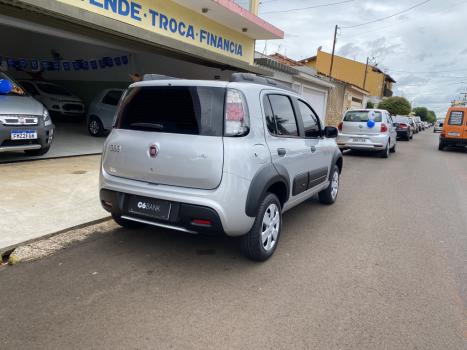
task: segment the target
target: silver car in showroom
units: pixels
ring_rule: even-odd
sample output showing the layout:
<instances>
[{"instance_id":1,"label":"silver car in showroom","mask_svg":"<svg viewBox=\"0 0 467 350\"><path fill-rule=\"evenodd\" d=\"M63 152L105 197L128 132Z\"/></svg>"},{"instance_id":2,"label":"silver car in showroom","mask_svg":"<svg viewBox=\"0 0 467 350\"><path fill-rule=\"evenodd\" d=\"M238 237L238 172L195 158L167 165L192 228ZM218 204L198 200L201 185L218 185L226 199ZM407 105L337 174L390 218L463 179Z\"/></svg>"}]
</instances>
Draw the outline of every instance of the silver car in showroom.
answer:
<instances>
[{"instance_id":1,"label":"silver car in showroom","mask_svg":"<svg viewBox=\"0 0 467 350\"><path fill-rule=\"evenodd\" d=\"M5 73L0 71L0 81L3 86L9 86L8 90L3 90L0 96L0 152L19 151L24 151L26 154L35 156L42 155L48 152L52 143L54 134L54 126L47 110L43 105L32 97L17 83L9 76Z\"/></svg>"},{"instance_id":2,"label":"silver car in showroom","mask_svg":"<svg viewBox=\"0 0 467 350\"><path fill-rule=\"evenodd\" d=\"M388 158L390 152L396 152L397 136L397 132L396 125L391 116L386 110L376 109L363 109L359 110L351 110L347 111L338 126L339 134L337 138L337 144L341 150L351 149L351 150L374 151L380 152L382 158Z\"/></svg>"},{"instance_id":3,"label":"silver car in showroom","mask_svg":"<svg viewBox=\"0 0 467 350\"><path fill-rule=\"evenodd\" d=\"M87 124L89 135L96 137L108 134L112 128L118 103L124 91L124 89L114 88L104 90L98 94L91 104L89 108L87 119Z\"/></svg>"}]
</instances>

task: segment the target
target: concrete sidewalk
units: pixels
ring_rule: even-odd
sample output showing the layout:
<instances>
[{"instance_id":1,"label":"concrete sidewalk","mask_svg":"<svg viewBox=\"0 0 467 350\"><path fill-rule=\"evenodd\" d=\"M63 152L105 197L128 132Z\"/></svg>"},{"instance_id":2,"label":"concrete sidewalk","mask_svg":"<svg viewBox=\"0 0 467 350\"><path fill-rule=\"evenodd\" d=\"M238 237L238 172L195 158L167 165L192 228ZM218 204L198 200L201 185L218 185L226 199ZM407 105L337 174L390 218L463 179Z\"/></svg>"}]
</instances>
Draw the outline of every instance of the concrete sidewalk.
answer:
<instances>
[{"instance_id":1,"label":"concrete sidewalk","mask_svg":"<svg viewBox=\"0 0 467 350\"><path fill-rule=\"evenodd\" d=\"M76 157L44 160L0 165L0 254L18 244L73 227L107 217L108 213L101 208L98 196L98 176L100 160L100 156L84 156Z\"/></svg>"}]
</instances>

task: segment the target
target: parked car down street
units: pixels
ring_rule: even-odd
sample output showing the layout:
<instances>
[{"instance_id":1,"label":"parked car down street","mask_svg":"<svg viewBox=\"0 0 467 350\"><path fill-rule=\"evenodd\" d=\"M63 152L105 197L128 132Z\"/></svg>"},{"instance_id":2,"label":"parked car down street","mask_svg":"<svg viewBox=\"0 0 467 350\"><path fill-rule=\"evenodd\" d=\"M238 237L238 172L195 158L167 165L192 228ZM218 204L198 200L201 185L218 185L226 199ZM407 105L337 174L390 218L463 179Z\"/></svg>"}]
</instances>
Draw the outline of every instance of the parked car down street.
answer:
<instances>
[{"instance_id":1,"label":"parked car down street","mask_svg":"<svg viewBox=\"0 0 467 350\"><path fill-rule=\"evenodd\" d=\"M442 131L439 137L439 150L443 150L447 147L467 147L467 107L463 106L455 106L449 108L444 122Z\"/></svg>"},{"instance_id":2,"label":"parked car down street","mask_svg":"<svg viewBox=\"0 0 467 350\"><path fill-rule=\"evenodd\" d=\"M91 104L90 103L87 119L88 132L92 136L102 136L108 133L112 127L118 103L124 91L123 89L113 88L111 89L107 89L98 94Z\"/></svg>"},{"instance_id":3,"label":"parked car down street","mask_svg":"<svg viewBox=\"0 0 467 350\"><path fill-rule=\"evenodd\" d=\"M397 133L395 125L391 116L386 110L372 109L364 109L360 110L351 110L347 111L338 126L339 132L337 139L337 144L341 150L358 150L379 152L383 158L388 158L390 152L395 152L397 143Z\"/></svg>"},{"instance_id":4,"label":"parked car down street","mask_svg":"<svg viewBox=\"0 0 467 350\"><path fill-rule=\"evenodd\" d=\"M407 141L411 140L413 137L414 132L410 123L410 119L406 116L396 116L394 117L393 117L396 127L397 133L397 137L403 139Z\"/></svg>"},{"instance_id":5,"label":"parked car down street","mask_svg":"<svg viewBox=\"0 0 467 350\"><path fill-rule=\"evenodd\" d=\"M74 118L79 118L84 116L85 112L85 106L82 100L61 86L51 82L46 81L26 80L19 80L20 85L33 97L44 104L52 116Z\"/></svg>"},{"instance_id":6,"label":"parked car down street","mask_svg":"<svg viewBox=\"0 0 467 350\"><path fill-rule=\"evenodd\" d=\"M440 118L438 119L437 119L434 125L433 130L434 133L442 132L443 128L444 120L444 118Z\"/></svg>"},{"instance_id":7,"label":"parked car down street","mask_svg":"<svg viewBox=\"0 0 467 350\"><path fill-rule=\"evenodd\" d=\"M0 152L22 151L31 156L42 155L48 152L52 143L54 135L54 126L47 110L43 105L28 94L9 76L5 72L0 72L0 81L8 81L12 88L9 92L0 93Z\"/></svg>"}]
</instances>

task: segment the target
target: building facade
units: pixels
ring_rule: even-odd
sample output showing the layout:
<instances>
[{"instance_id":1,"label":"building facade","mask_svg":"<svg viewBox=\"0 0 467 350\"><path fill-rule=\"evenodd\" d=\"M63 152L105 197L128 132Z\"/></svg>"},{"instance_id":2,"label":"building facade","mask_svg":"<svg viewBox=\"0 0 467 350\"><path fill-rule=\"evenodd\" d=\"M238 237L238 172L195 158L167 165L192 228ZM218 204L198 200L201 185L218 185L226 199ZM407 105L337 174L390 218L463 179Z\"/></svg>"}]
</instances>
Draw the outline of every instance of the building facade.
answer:
<instances>
[{"instance_id":1,"label":"building facade","mask_svg":"<svg viewBox=\"0 0 467 350\"><path fill-rule=\"evenodd\" d=\"M56 84L78 98L85 108L80 105L81 116L84 120L92 102L105 89L126 89L135 78L150 73L179 78L209 80L229 80L233 72L251 72L264 75L272 75L271 71L254 64L255 40L269 40L283 38L284 32L257 16L259 2L255 0L43 0L0 0L0 31L2 35L2 44L0 48L0 70L5 71L16 80L39 80ZM69 124L62 125L57 135L65 135L63 141L55 144L55 155L75 155L100 152L103 144L94 139L90 140L84 123L82 131Z\"/></svg>"},{"instance_id":2,"label":"building facade","mask_svg":"<svg viewBox=\"0 0 467 350\"><path fill-rule=\"evenodd\" d=\"M395 80L390 76L383 72L377 67L343 57L335 55L332 67L331 77L349 84L364 90L368 91L368 100L375 102L380 102L383 98L392 96L392 90ZM313 68L321 75L329 76L332 55L323 51L318 51L317 55L300 61L300 63Z\"/></svg>"}]
</instances>

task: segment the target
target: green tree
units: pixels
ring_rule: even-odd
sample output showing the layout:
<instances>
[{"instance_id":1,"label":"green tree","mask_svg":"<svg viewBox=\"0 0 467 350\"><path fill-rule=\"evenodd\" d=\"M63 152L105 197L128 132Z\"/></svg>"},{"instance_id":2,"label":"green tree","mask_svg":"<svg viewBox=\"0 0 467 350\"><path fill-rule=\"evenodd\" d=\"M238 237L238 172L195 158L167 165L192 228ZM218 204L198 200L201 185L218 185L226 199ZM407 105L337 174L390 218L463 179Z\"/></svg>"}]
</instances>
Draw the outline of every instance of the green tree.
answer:
<instances>
[{"instance_id":1,"label":"green tree","mask_svg":"<svg viewBox=\"0 0 467 350\"><path fill-rule=\"evenodd\" d=\"M430 110L428 112L428 116L427 121L433 123L435 123L437 119L436 113L434 111Z\"/></svg>"},{"instance_id":2,"label":"green tree","mask_svg":"<svg viewBox=\"0 0 467 350\"><path fill-rule=\"evenodd\" d=\"M411 111L411 105L409 101L405 98L404 97L394 96L395 97L390 97L384 100L378 104L378 108L387 110L391 115L408 115Z\"/></svg>"},{"instance_id":3,"label":"green tree","mask_svg":"<svg viewBox=\"0 0 467 350\"><path fill-rule=\"evenodd\" d=\"M417 107L413 109L413 111L415 114L415 115L420 117L422 121L428 121L428 109L425 107Z\"/></svg>"},{"instance_id":4,"label":"green tree","mask_svg":"<svg viewBox=\"0 0 467 350\"><path fill-rule=\"evenodd\" d=\"M369 109L373 109L375 106L373 102L371 101L367 101L366 108Z\"/></svg>"}]
</instances>

